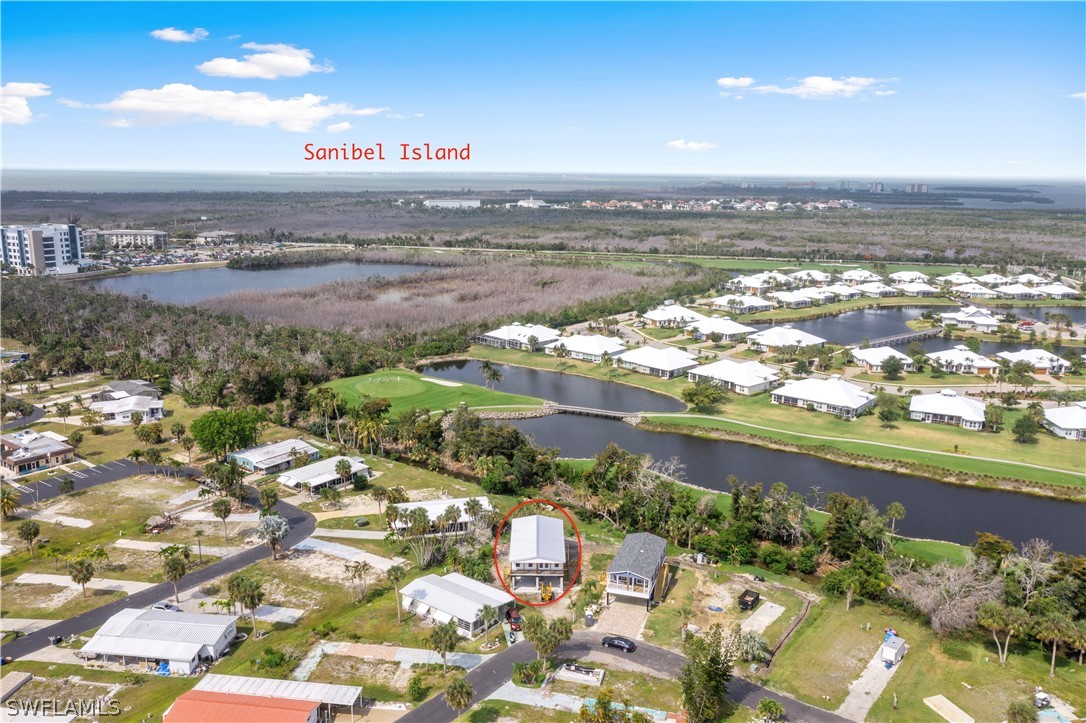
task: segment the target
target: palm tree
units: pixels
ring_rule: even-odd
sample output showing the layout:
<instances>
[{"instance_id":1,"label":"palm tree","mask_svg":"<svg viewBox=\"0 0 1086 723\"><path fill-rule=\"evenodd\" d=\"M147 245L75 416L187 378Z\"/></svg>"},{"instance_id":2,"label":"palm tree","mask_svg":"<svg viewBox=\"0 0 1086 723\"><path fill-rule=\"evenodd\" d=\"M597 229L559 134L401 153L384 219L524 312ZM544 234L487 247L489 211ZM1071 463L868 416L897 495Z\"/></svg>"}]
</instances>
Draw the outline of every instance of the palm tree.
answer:
<instances>
[{"instance_id":1,"label":"palm tree","mask_svg":"<svg viewBox=\"0 0 1086 723\"><path fill-rule=\"evenodd\" d=\"M388 490L382 486L374 485L370 491L370 495L378 505L380 515L382 522L382 526L384 526L384 517L382 509L382 505L388 498Z\"/></svg>"},{"instance_id":2,"label":"palm tree","mask_svg":"<svg viewBox=\"0 0 1086 723\"><path fill-rule=\"evenodd\" d=\"M406 569L399 565L393 565L385 572L386 576L392 584L394 589L397 618L398 624L402 624L401 615L401 605L400 596L398 590L398 586L406 575Z\"/></svg>"},{"instance_id":3,"label":"palm tree","mask_svg":"<svg viewBox=\"0 0 1086 723\"><path fill-rule=\"evenodd\" d=\"M346 484L351 476L351 471L352 467L351 462L345 458L338 461L335 466L335 471L342 483Z\"/></svg>"},{"instance_id":4,"label":"palm tree","mask_svg":"<svg viewBox=\"0 0 1086 723\"><path fill-rule=\"evenodd\" d=\"M1050 668L1050 677L1055 677L1055 666L1056 656L1059 644L1069 639L1073 634L1074 623L1066 613L1056 612L1041 617L1035 621L1035 637L1044 643L1052 643L1052 654Z\"/></svg>"},{"instance_id":5,"label":"palm tree","mask_svg":"<svg viewBox=\"0 0 1086 723\"><path fill-rule=\"evenodd\" d=\"M493 362L489 360L485 360L480 363L480 371L484 378L485 388L489 388L502 380L503 376L499 369L495 366Z\"/></svg>"},{"instance_id":6,"label":"palm tree","mask_svg":"<svg viewBox=\"0 0 1086 723\"><path fill-rule=\"evenodd\" d=\"M447 655L455 649L460 637L455 622L451 621L448 623L439 625L432 630L429 641L430 647L433 651L441 655L443 667L443 675L447 673Z\"/></svg>"},{"instance_id":7,"label":"palm tree","mask_svg":"<svg viewBox=\"0 0 1086 723\"><path fill-rule=\"evenodd\" d=\"M127 457L135 462L137 466L137 474L141 473L141 461L144 457L144 451L139 449L135 449L130 451Z\"/></svg>"},{"instance_id":8,"label":"palm tree","mask_svg":"<svg viewBox=\"0 0 1086 723\"><path fill-rule=\"evenodd\" d=\"M279 501L279 496L277 490L273 487L269 486L261 489L258 496L259 502L265 512L270 512L272 509Z\"/></svg>"},{"instance_id":9,"label":"palm tree","mask_svg":"<svg viewBox=\"0 0 1086 723\"><path fill-rule=\"evenodd\" d=\"M0 514L5 519L9 519L19 507L20 497L19 491L12 488L2 487L0 490Z\"/></svg>"},{"instance_id":10,"label":"palm tree","mask_svg":"<svg viewBox=\"0 0 1086 723\"><path fill-rule=\"evenodd\" d=\"M486 638L486 643L489 647L489 632L491 625L498 615L497 609L490 605L483 605L480 610L480 616L484 624L484 631Z\"/></svg>"},{"instance_id":11,"label":"palm tree","mask_svg":"<svg viewBox=\"0 0 1086 723\"><path fill-rule=\"evenodd\" d=\"M162 462L162 454L160 450L151 446L145 453L145 458L151 466L152 464L153 472L157 478L158 472L157 468Z\"/></svg>"},{"instance_id":12,"label":"palm tree","mask_svg":"<svg viewBox=\"0 0 1086 723\"><path fill-rule=\"evenodd\" d=\"M685 605L677 611L681 624L681 641L685 641L685 637L689 622L693 617L693 611L689 606Z\"/></svg>"},{"instance_id":13,"label":"palm tree","mask_svg":"<svg viewBox=\"0 0 1086 723\"><path fill-rule=\"evenodd\" d=\"M460 719L461 711L468 708L471 704L474 695L474 691L470 683L465 676L462 675L451 682L445 692L445 698L450 707L457 712L457 721L459 723Z\"/></svg>"},{"instance_id":14,"label":"palm tree","mask_svg":"<svg viewBox=\"0 0 1086 723\"><path fill-rule=\"evenodd\" d=\"M230 500L225 498L219 498L212 502L210 508L213 515L222 520L224 532L224 541L228 539L227 523L226 521L232 511L232 504Z\"/></svg>"},{"instance_id":15,"label":"palm tree","mask_svg":"<svg viewBox=\"0 0 1086 723\"><path fill-rule=\"evenodd\" d=\"M895 501L890 503L886 510L886 516L891 522L891 536L896 535L896 521L904 518L906 514L905 508L903 504Z\"/></svg>"},{"instance_id":16,"label":"palm tree","mask_svg":"<svg viewBox=\"0 0 1086 723\"><path fill-rule=\"evenodd\" d=\"M202 563L202 538L205 534L201 528L197 528L193 533L194 538L197 542L199 559L200 563Z\"/></svg>"},{"instance_id":17,"label":"palm tree","mask_svg":"<svg viewBox=\"0 0 1086 723\"><path fill-rule=\"evenodd\" d=\"M86 559L77 559L68 563L67 569L73 582L81 585L84 599L86 597L86 584L92 580L95 572L94 567L91 561Z\"/></svg>"},{"instance_id":18,"label":"palm tree","mask_svg":"<svg viewBox=\"0 0 1086 723\"><path fill-rule=\"evenodd\" d=\"M175 594L175 601L179 603L179 596L177 584L184 576L187 571L187 566L183 557L179 554L173 554L165 557L163 561L163 575L164 579L172 583Z\"/></svg>"},{"instance_id":19,"label":"palm tree","mask_svg":"<svg viewBox=\"0 0 1086 723\"><path fill-rule=\"evenodd\" d=\"M187 451L188 464L192 464L192 449L196 446L196 442L194 438L188 435L184 435L179 442L181 446Z\"/></svg>"}]
</instances>

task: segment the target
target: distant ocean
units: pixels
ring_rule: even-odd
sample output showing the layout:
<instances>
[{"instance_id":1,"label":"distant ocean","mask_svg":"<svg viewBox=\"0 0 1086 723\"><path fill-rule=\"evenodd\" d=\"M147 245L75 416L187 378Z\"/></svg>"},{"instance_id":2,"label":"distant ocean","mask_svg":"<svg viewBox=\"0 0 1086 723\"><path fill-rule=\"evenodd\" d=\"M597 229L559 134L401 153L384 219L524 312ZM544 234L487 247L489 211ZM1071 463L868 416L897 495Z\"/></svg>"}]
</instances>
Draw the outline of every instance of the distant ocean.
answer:
<instances>
[{"instance_id":1,"label":"distant ocean","mask_svg":"<svg viewBox=\"0 0 1086 723\"><path fill-rule=\"evenodd\" d=\"M6 169L0 173L0 191L82 192L86 193L203 191L208 192L369 191L381 192L444 191L453 194L489 191L531 191L550 192L573 191L662 191L715 183L732 184L751 183L762 188L813 181L824 187L835 187L842 179L830 177L782 177L574 174L426 173L224 173L79 170L75 171ZM992 209L1021 208L1056 210L1086 208L1086 185L1080 182L995 179L967 179L879 178L865 179L851 177L854 187L864 188L869 180L877 180L889 187L902 186L908 183L927 183L934 189L938 186L984 186L1035 190L1055 204L1007 203L968 199L965 207ZM758 187L747 190L752 194L758 194Z\"/></svg>"}]
</instances>

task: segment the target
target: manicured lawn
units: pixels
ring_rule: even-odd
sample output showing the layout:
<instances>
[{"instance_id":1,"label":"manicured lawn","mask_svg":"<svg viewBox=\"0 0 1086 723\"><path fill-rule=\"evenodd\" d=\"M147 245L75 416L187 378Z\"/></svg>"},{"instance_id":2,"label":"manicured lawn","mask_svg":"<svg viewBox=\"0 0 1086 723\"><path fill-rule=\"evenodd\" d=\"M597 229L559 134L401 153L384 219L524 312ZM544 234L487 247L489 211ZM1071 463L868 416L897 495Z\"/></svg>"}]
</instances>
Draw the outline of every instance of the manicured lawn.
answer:
<instances>
[{"instance_id":1,"label":"manicured lawn","mask_svg":"<svg viewBox=\"0 0 1086 723\"><path fill-rule=\"evenodd\" d=\"M679 328L666 328L645 326L645 327L633 329L635 333L638 333L656 340L670 340L676 337L683 338L683 330Z\"/></svg>"},{"instance_id":2,"label":"manicured lawn","mask_svg":"<svg viewBox=\"0 0 1086 723\"><path fill-rule=\"evenodd\" d=\"M401 369L392 369L361 376L339 379L326 384L352 404L357 404L367 396L388 398L392 403L391 415L415 408L432 410L455 409L463 402L473 407L515 406L532 408L542 404L542 400L490 390L479 386L429 378L415 372Z\"/></svg>"},{"instance_id":3,"label":"manicured lawn","mask_svg":"<svg viewBox=\"0 0 1086 723\"><path fill-rule=\"evenodd\" d=\"M894 538L894 549L899 553L926 562L935 563L946 560L952 564L959 565L966 564L968 557L967 553L968 547L952 543L933 540L918 540L899 538Z\"/></svg>"},{"instance_id":4,"label":"manicured lawn","mask_svg":"<svg viewBox=\"0 0 1086 723\"><path fill-rule=\"evenodd\" d=\"M928 386L942 388L961 386L965 385L992 386L993 382L986 382L983 377L975 375L948 373L939 378L933 378L929 371L917 373L904 373L902 379L896 380L888 380L881 374L862 373L855 375L852 379L878 384L888 390L893 390L900 386L908 387L919 386Z\"/></svg>"},{"instance_id":5,"label":"manicured lawn","mask_svg":"<svg viewBox=\"0 0 1086 723\"><path fill-rule=\"evenodd\" d=\"M696 574L690 569L680 569L676 578L663 603L650 611L645 628L645 637L648 642L663 647L680 648L681 622L678 612L682 607L690 607L693 602L693 594L697 584Z\"/></svg>"},{"instance_id":6,"label":"manicured lawn","mask_svg":"<svg viewBox=\"0 0 1086 723\"><path fill-rule=\"evenodd\" d=\"M602 686L613 688L613 701L620 703L626 699L632 706L677 713L681 706L681 688L678 681L639 673L607 669ZM549 690L574 696L595 698L598 688L569 682L555 681L548 686Z\"/></svg>"}]
</instances>

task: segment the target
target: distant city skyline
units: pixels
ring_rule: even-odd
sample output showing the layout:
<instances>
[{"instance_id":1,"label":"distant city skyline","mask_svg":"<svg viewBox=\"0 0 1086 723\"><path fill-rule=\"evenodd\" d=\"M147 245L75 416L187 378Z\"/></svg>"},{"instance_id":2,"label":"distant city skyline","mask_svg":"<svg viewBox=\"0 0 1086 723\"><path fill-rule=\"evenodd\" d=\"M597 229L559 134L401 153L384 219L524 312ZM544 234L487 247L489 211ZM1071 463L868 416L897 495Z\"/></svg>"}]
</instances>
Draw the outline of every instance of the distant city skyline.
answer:
<instances>
[{"instance_id":1,"label":"distant city skyline","mask_svg":"<svg viewBox=\"0 0 1086 723\"><path fill-rule=\"evenodd\" d=\"M2 31L4 168L250 172L563 173L751 177L927 183L948 179L1081 180L1086 173L1086 9L1082 3L555 3L84 3L4 3ZM303 146L338 147L383 145L386 161L303 161ZM471 148L471 161L398 161L400 145Z\"/></svg>"}]
</instances>

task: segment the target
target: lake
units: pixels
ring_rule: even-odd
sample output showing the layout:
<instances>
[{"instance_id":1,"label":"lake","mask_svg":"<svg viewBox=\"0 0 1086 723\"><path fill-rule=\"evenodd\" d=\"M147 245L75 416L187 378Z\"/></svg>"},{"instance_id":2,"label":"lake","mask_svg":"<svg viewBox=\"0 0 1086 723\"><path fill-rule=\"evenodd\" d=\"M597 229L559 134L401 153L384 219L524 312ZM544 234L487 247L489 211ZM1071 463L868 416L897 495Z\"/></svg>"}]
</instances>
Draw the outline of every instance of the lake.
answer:
<instances>
[{"instance_id":1,"label":"lake","mask_svg":"<svg viewBox=\"0 0 1086 723\"><path fill-rule=\"evenodd\" d=\"M1060 313L1068 315L1075 324L1086 324L1086 306L1025 306L1008 308L997 307L996 311L1000 313L1012 312L1020 317L1039 321L1043 321L1045 313Z\"/></svg>"},{"instance_id":2,"label":"lake","mask_svg":"<svg viewBox=\"0 0 1086 723\"><path fill-rule=\"evenodd\" d=\"M246 270L231 269L226 267L187 269L108 277L79 283L93 284L97 290L117 292L131 296L146 296L154 301L184 305L237 291L280 291L292 288L303 288L341 280L355 280L376 277L395 277L431 270L435 267L412 264L391 264L359 263L347 261L313 265L282 266L268 269Z\"/></svg>"},{"instance_id":3,"label":"lake","mask_svg":"<svg viewBox=\"0 0 1086 723\"><path fill-rule=\"evenodd\" d=\"M948 309L952 307L919 307L892 307L864 309L844 312L837 315L799 321L783 322L775 324L748 324L759 329L788 324L794 328L816 335L833 343L842 345L859 344L866 339L875 339L909 331L908 322L919 318L928 309Z\"/></svg>"},{"instance_id":4,"label":"lake","mask_svg":"<svg viewBox=\"0 0 1086 723\"><path fill-rule=\"evenodd\" d=\"M784 482L793 490L809 493L813 485L825 492L838 491L867 498L882 508L894 500L904 503L909 515L897 527L905 535L971 544L977 531L990 531L1020 543L1035 536L1051 540L1057 549L1080 554L1086 553L1086 537L1082 533L1086 512L1083 504L1000 491L954 486L919 477L851 467L815 457L722 440L709 440L681 434L649 432L614 420L568 415L515 421L516 426L533 437L542 446L559 448L563 456L581 458L594 457L612 441L632 452L649 454L659 461L677 457L685 464L688 482L719 491L728 491L726 478L730 473L745 481ZM538 397L561 403L622 411L673 411L682 404L670 397L627 385L500 364L503 380L496 387L501 391ZM425 372L432 376L477 384L482 378L476 361L426 367Z\"/></svg>"}]
</instances>

